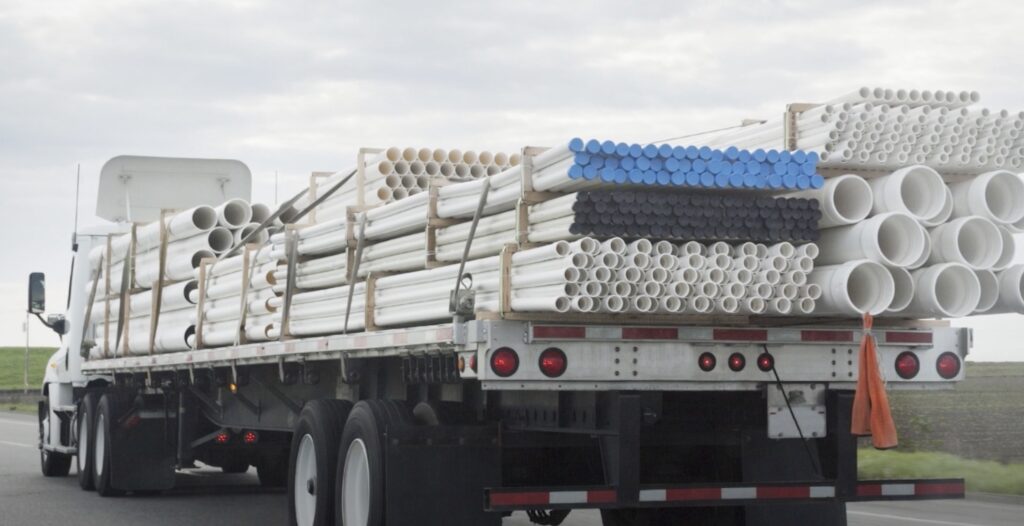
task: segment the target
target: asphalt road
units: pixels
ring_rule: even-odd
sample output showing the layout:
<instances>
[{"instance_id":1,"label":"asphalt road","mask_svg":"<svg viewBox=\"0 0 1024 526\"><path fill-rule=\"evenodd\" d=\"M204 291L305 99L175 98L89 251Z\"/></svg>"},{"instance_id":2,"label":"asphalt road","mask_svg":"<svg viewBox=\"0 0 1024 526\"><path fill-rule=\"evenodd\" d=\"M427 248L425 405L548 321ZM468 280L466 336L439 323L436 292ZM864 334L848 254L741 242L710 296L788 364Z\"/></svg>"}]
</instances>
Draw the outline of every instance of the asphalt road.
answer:
<instances>
[{"instance_id":1,"label":"asphalt road","mask_svg":"<svg viewBox=\"0 0 1024 526\"><path fill-rule=\"evenodd\" d=\"M238 475L226 475L212 469L201 469L178 474L178 489L155 496L133 496L105 499L79 489L73 468L71 477L49 480L40 474L38 451L35 446L36 424L33 416L0 412L0 526L71 524L78 526L103 526L119 524L145 524L149 526L193 526L262 525L287 524L285 495L283 491L268 491L260 488L254 471ZM849 509L849 526L1008 526L1024 524L1024 506L971 500L906 503L876 503L851 505ZM601 526L596 512L574 512L563 525L568 526ZM530 526L529 521L520 513L505 521L505 526Z\"/></svg>"}]
</instances>

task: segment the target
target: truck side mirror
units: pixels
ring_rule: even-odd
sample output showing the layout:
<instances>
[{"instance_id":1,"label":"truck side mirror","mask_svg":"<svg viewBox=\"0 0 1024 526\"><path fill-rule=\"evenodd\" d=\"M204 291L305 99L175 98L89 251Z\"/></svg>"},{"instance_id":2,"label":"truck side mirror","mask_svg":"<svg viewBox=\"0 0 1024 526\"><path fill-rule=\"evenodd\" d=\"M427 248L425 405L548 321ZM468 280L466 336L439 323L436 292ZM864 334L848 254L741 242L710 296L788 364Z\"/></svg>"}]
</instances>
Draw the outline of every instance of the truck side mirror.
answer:
<instances>
[{"instance_id":1,"label":"truck side mirror","mask_svg":"<svg viewBox=\"0 0 1024 526\"><path fill-rule=\"evenodd\" d=\"M32 314L42 314L45 310L45 273L35 272L30 274L29 279L28 302L28 312Z\"/></svg>"}]
</instances>

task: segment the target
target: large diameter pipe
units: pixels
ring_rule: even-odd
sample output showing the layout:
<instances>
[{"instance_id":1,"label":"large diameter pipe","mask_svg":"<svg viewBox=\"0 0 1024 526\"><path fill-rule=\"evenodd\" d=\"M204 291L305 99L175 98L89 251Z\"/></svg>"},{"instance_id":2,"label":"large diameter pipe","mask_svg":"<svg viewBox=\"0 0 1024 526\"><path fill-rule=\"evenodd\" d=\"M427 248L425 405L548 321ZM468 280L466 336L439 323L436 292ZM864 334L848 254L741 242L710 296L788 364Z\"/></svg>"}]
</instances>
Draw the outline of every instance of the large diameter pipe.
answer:
<instances>
[{"instance_id":1,"label":"large diameter pipe","mask_svg":"<svg viewBox=\"0 0 1024 526\"><path fill-rule=\"evenodd\" d=\"M231 199L216 207L217 219L218 225L226 228L233 229L241 228L252 221L252 210L251 206L247 201L240 199Z\"/></svg>"},{"instance_id":2,"label":"large diameter pipe","mask_svg":"<svg viewBox=\"0 0 1024 526\"><path fill-rule=\"evenodd\" d=\"M866 313L877 315L889 308L895 295L895 284L891 273L879 263L867 260L857 260L838 265L819 267L810 274L809 283L818 285L823 293L817 303L816 314L862 315Z\"/></svg>"},{"instance_id":3,"label":"large diameter pipe","mask_svg":"<svg viewBox=\"0 0 1024 526\"><path fill-rule=\"evenodd\" d=\"M1012 172L1000 170L982 174L968 181L956 183L950 185L954 200L953 217L964 217L975 215L984 217L998 224L1013 224L1024 219L1024 180Z\"/></svg>"},{"instance_id":4,"label":"large diameter pipe","mask_svg":"<svg viewBox=\"0 0 1024 526\"><path fill-rule=\"evenodd\" d=\"M853 224L866 219L873 209L874 197L871 186L861 176L848 174L826 180L825 185L821 188L790 194L789 197L815 199L819 200L822 217L819 221L819 228L828 228Z\"/></svg>"},{"instance_id":5,"label":"large diameter pipe","mask_svg":"<svg viewBox=\"0 0 1024 526\"><path fill-rule=\"evenodd\" d=\"M894 281L894 297L886 312L897 314L907 309L907 308L914 299L916 291L916 283L910 271L904 268L890 267L889 269Z\"/></svg>"},{"instance_id":6,"label":"large diameter pipe","mask_svg":"<svg viewBox=\"0 0 1024 526\"><path fill-rule=\"evenodd\" d=\"M999 286L999 295L995 306L988 312L993 313L1024 313L1024 265L1015 265L1003 271L997 273Z\"/></svg>"},{"instance_id":7,"label":"large diameter pipe","mask_svg":"<svg viewBox=\"0 0 1024 526\"><path fill-rule=\"evenodd\" d=\"M830 265L861 259L867 259L882 263L888 266L907 267L921 260L927 249L927 232L913 216L901 213L891 212L876 216L855 225L823 230L818 243L820 250L817 260L818 264Z\"/></svg>"},{"instance_id":8,"label":"large diameter pipe","mask_svg":"<svg viewBox=\"0 0 1024 526\"><path fill-rule=\"evenodd\" d=\"M975 270L988 269L996 265L1004 254L1003 237L998 227L991 221L979 216L968 216L959 218L930 230L932 249L928 264L952 262L963 264Z\"/></svg>"},{"instance_id":9,"label":"large diameter pipe","mask_svg":"<svg viewBox=\"0 0 1024 526\"><path fill-rule=\"evenodd\" d=\"M870 184L874 195L873 213L880 214L891 212L898 212L911 215L917 220L927 220L937 217L943 210L947 194L943 178L934 170L924 165L914 165L896 171L886 176L871 180Z\"/></svg>"},{"instance_id":10,"label":"large diameter pipe","mask_svg":"<svg viewBox=\"0 0 1024 526\"><path fill-rule=\"evenodd\" d=\"M949 318L957 318L969 315L977 309L981 296L981 286L977 276L968 266L957 263L943 263L912 272L917 291L912 302L907 308L907 312L928 317Z\"/></svg>"},{"instance_id":11,"label":"large diameter pipe","mask_svg":"<svg viewBox=\"0 0 1024 526\"><path fill-rule=\"evenodd\" d=\"M197 206L169 217L165 219L168 240L173 241L196 236L210 230L217 225L217 212L210 206ZM136 230L137 250L144 252L159 246L160 238L159 220ZM130 243L130 235L124 235L114 238L111 242L111 263L124 259ZM99 265L100 259L106 255L106 244L100 244L96 248L92 249L89 254L90 263L94 266Z\"/></svg>"},{"instance_id":12,"label":"large diameter pipe","mask_svg":"<svg viewBox=\"0 0 1024 526\"><path fill-rule=\"evenodd\" d=\"M979 281L981 294L979 300L978 305L973 314L982 314L986 313L994 308L999 298L999 281L997 276L993 271L987 270L976 270L975 273Z\"/></svg>"}]
</instances>

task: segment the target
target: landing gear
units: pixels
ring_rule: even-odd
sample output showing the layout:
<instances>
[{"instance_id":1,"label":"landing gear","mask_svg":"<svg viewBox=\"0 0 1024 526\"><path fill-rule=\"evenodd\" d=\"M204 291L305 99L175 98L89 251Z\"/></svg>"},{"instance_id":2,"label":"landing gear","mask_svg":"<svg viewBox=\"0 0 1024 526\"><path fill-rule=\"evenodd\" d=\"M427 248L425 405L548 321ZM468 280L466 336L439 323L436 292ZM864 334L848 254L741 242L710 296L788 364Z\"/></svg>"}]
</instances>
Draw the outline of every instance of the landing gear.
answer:
<instances>
[{"instance_id":1,"label":"landing gear","mask_svg":"<svg viewBox=\"0 0 1024 526\"><path fill-rule=\"evenodd\" d=\"M338 453L337 445L341 437L342 429L352 407L351 402L336 400L315 400L306 404L302 411L292 439L288 485L289 520L292 526L326 526L334 524L334 474Z\"/></svg>"},{"instance_id":2,"label":"landing gear","mask_svg":"<svg viewBox=\"0 0 1024 526\"><path fill-rule=\"evenodd\" d=\"M49 439L52 431L50 424L51 419L48 401L40 401L38 410L39 422L40 458L41 470L44 476L49 477L64 477L69 474L72 460L71 455L46 450L44 446L50 443Z\"/></svg>"}]
</instances>

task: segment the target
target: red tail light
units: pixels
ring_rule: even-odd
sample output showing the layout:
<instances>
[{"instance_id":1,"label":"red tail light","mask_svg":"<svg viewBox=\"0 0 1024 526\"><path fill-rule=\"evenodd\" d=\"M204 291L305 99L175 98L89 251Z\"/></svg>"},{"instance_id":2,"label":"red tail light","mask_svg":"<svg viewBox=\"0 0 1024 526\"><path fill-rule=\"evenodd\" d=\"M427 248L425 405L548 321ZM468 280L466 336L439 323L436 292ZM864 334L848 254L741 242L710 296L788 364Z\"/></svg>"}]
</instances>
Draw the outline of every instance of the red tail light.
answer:
<instances>
[{"instance_id":1,"label":"red tail light","mask_svg":"<svg viewBox=\"0 0 1024 526\"><path fill-rule=\"evenodd\" d=\"M565 373L567 366L567 358L564 352L557 348L552 347L547 349L541 353L539 360L539 366L542 373L546 376L552 378L558 377Z\"/></svg>"},{"instance_id":2,"label":"red tail light","mask_svg":"<svg viewBox=\"0 0 1024 526\"><path fill-rule=\"evenodd\" d=\"M916 377L920 369L920 363L918 358L914 353L907 351L897 356L895 364L895 369L898 375L903 379L908 380Z\"/></svg>"},{"instance_id":3,"label":"red tail light","mask_svg":"<svg viewBox=\"0 0 1024 526\"><path fill-rule=\"evenodd\" d=\"M230 440L230 434L226 431L221 431L215 436L214 441L218 444L227 444Z\"/></svg>"},{"instance_id":4,"label":"red tail light","mask_svg":"<svg viewBox=\"0 0 1024 526\"><path fill-rule=\"evenodd\" d=\"M758 356L757 361L757 365L760 370L764 372L771 372L774 368L774 358L771 354L767 353L763 353Z\"/></svg>"},{"instance_id":5,"label":"red tail light","mask_svg":"<svg viewBox=\"0 0 1024 526\"><path fill-rule=\"evenodd\" d=\"M701 370L706 372L710 372L716 367L717 361L715 355L709 352L704 352L706 353L701 354L698 360L698 364Z\"/></svg>"},{"instance_id":6,"label":"red tail light","mask_svg":"<svg viewBox=\"0 0 1024 526\"><path fill-rule=\"evenodd\" d=\"M729 357L728 361L729 367L732 371L737 372L741 371L745 368L746 362L744 355L738 353L734 353Z\"/></svg>"},{"instance_id":7,"label":"red tail light","mask_svg":"<svg viewBox=\"0 0 1024 526\"><path fill-rule=\"evenodd\" d=\"M259 434L253 431L246 431L243 435L243 439L244 443L249 445L256 444L259 439Z\"/></svg>"},{"instance_id":8,"label":"red tail light","mask_svg":"<svg viewBox=\"0 0 1024 526\"><path fill-rule=\"evenodd\" d=\"M955 354L951 352L946 352L939 356L936 363L936 366L939 376L945 379L951 379L956 377L960 372L962 364L960 358Z\"/></svg>"},{"instance_id":9,"label":"red tail light","mask_svg":"<svg viewBox=\"0 0 1024 526\"><path fill-rule=\"evenodd\" d=\"M476 354L475 353L470 357L469 362L469 366L471 370L475 373L478 371L477 358Z\"/></svg>"},{"instance_id":10,"label":"red tail light","mask_svg":"<svg viewBox=\"0 0 1024 526\"><path fill-rule=\"evenodd\" d=\"M519 359L517 353L510 348L503 347L496 350L492 353L490 361L493 372L500 377L508 377L512 375L517 371L519 364Z\"/></svg>"}]
</instances>

